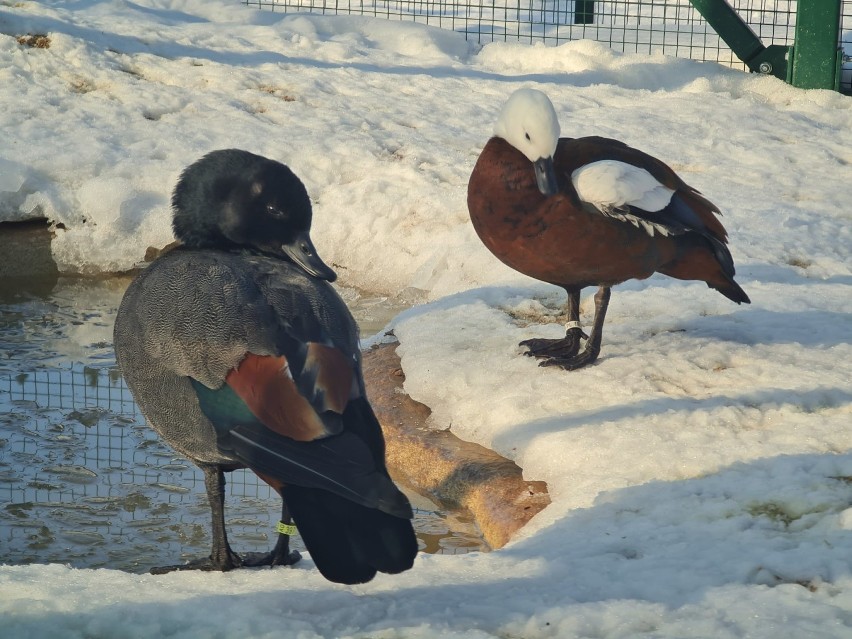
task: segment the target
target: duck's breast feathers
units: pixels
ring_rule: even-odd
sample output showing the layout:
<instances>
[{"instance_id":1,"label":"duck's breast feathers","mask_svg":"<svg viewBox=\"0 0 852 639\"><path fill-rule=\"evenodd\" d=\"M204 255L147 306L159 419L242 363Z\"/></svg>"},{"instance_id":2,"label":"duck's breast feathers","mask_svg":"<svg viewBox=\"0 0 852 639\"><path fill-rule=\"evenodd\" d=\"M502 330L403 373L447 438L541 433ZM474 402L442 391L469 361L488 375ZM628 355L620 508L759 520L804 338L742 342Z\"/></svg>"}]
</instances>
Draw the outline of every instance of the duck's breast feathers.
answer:
<instances>
[{"instance_id":1,"label":"duck's breast feathers","mask_svg":"<svg viewBox=\"0 0 852 639\"><path fill-rule=\"evenodd\" d=\"M719 211L716 206L687 184L668 166L656 158L616 140L598 137L577 138L561 138L556 155L556 168L563 178L566 188L574 192L584 208L644 229L649 235L676 235L691 231L707 235L722 242L726 241L726 231L717 218Z\"/></svg>"}]
</instances>

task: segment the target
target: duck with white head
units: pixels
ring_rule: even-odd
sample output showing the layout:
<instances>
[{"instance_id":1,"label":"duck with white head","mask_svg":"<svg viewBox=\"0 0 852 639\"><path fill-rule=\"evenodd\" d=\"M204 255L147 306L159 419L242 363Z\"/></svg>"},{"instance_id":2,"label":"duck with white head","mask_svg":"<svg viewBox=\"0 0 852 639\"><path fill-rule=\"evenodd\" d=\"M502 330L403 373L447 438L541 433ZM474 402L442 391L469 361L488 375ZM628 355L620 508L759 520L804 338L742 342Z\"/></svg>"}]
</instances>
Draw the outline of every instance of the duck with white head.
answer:
<instances>
[{"instance_id":1,"label":"duck with white head","mask_svg":"<svg viewBox=\"0 0 852 639\"><path fill-rule=\"evenodd\" d=\"M727 233L718 219L719 209L659 159L612 139L600 137L562 138L554 105L543 92L525 87L512 93L500 112L492 137L483 148L468 183L468 208L473 226L486 247L505 264L526 275L564 288L567 292L565 337L557 339L531 339L520 342L528 355L541 359L540 365L572 370L594 363L600 353L604 320L613 286L630 279L645 279L657 271L677 279L702 281L736 303L750 303L748 296L734 280L735 268L727 243ZM581 289L597 285L594 317L590 334L583 333L579 314Z\"/></svg>"}]
</instances>

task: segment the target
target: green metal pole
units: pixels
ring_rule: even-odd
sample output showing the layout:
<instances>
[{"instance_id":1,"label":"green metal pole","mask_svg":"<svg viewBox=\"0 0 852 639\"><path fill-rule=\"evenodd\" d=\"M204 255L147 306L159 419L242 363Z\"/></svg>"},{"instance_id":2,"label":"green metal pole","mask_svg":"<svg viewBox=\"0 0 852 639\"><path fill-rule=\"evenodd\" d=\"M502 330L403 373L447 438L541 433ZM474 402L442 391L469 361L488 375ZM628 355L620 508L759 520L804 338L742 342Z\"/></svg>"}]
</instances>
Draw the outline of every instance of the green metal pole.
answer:
<instances>
[{"instance_id":1,"label":"green metal pole","mask_svg":"<svg viewBox=\"0 0 852 639\"><path fill-rule=\"evenodd\" d=\"M797 87L806 88L838 89L840 76L839 38L842 0L800 0L797 4L797 19L792 59L792 84Z\"/></svg>"},{"instance_id":2,"label":"green metal pole","mask_svg":"<svg viewBox=\"0 0 852 639\"><path fill-rule=\"evenodd\" d=\"M707 22L725 42L739 59L743 61L751 71L766 74L771 74L789 82L787 57L789 47L782 45L772 45L765 47L758 37L729 4L726 0L689 0ZM807 4L807 0L803 0L797 4Z\"/></svg>"},{"instance_id":3,"label":"green metal pole","mask_svg":"<svg viewBox=\"0 0 852 639\"><path fill-rule=\"evenodd\" d=\"M748 25L741 19L730 5L724 0L690 0L691 3L737 56L740 60L747 62L763 50L764 46Z\"/></svg>"}]
</instances>

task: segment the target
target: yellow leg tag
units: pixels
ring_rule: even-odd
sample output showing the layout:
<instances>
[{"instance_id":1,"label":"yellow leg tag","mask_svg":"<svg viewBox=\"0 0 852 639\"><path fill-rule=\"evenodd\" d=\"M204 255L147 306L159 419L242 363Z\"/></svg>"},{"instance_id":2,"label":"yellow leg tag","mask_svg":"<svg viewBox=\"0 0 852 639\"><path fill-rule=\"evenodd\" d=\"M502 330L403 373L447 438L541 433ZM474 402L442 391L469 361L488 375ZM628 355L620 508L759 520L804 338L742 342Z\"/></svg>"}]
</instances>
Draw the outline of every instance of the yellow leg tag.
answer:
<instances>
[{"instance_id":1,"label":"yellow leg tag","mask_svg":"<svg viewBox=\"0 0 852 639\"><path fill-rule=\"evenodd\" d=\"M276 525L276 531L280 534L291 536L297 533L297 527L294 525L286 524L280 521Z\"/></svg>"}]
</instances>

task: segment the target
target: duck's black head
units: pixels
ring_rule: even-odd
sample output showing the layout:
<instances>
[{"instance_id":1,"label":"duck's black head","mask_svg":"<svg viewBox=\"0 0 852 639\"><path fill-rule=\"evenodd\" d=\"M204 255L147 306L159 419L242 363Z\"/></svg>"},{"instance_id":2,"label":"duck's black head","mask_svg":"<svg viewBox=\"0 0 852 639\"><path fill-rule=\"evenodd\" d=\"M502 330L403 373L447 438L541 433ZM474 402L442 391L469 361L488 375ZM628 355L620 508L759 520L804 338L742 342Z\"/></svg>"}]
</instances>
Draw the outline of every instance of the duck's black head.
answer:
<instances>
[{"instance_id":1,"label":"duck's black head","mask_svg":"<svg viewBox=\"0 0 852 639\"><path fill-rule=\"evenodd\" d=\"M312 207L305 187L296 175L284 164L242 150L226 149L211 152L189 166L182 173L172 196L173 226L176 237L186 246L192 248L251 249L291 260L313 276L330 281L336 280L336 273L319 258L310 237Z\"/></svg>"}]
</instances>

